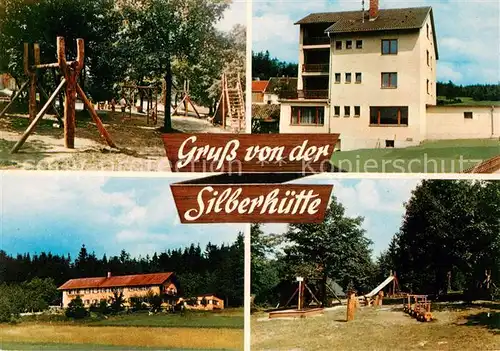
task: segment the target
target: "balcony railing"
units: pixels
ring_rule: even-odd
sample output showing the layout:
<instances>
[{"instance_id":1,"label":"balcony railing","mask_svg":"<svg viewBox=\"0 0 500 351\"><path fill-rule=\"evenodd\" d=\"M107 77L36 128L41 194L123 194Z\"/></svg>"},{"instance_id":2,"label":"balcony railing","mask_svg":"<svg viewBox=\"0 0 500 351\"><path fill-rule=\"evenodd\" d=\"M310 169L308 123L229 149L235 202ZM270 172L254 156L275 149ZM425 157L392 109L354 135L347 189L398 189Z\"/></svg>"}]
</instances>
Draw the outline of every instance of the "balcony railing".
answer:
<instances>
[{"instance_id":1,"label":"balcony railing","mask_svg":"<svg viewBox=\"0 0 500 351\"><path fill-rule=\"evenodd\" d=\"M303 45L326 45L330 44L330 38L326 36L323 36L319 37L304 37L303 40Z\"/></svg>"},{"instance_id":2,"label":"balcony railing","mask_svg":"<svg viewBox=\"0 0 500 351\"><path fill-rule=\"evenodd\" d=\"M290 100L299 99L327 99L328 97L328 90L299 90L297 91L284 91L280 92L279 97L282 99L292 99Z\"/></svg>"},{"instance_id":3,"label":"balcony railing","mask_svg":"<svg viewBox=\"0 0 500 351\"><path fill-rule=\"evenodd\" d=\"M311 73L328 73L329 71L329 64L303 64L302 67L302 72Z\"/></svg>"}]
</instances>

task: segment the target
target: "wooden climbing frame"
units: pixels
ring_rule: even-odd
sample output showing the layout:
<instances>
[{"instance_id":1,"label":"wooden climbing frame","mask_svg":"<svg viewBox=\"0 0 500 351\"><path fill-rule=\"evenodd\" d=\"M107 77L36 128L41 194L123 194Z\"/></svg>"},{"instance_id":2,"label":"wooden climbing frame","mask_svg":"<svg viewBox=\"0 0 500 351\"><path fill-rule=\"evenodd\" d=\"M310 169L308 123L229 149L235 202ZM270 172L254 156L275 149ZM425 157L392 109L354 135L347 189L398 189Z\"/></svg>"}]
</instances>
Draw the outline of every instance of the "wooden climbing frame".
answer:
<instances>
[{"instance_id":1,"label":"wooden climbing frame","mask_svg":"<svg viewBox=\"0 0 500 351\"><path fill-rule=\"evenodd\" d=\"M431 303L428 299L428 295L417 295L409 294L403 298L403 311L413 317L420 321L424 322L428 322L432 320Z\"/></svg>"},{"instance_id":2,"label":"wooden climbing frame","mask_svg":"<svg viewBox=\"0 0 500 351\"><path fill-rule=\"evenodd\" d=\"M78 95L87 108L101 135L110 147L116 147L97 114L92 103L88 99L77 81L79 75L84 65L84 39L76 39L77 47L77 59L74 61L66 61L65 41L63 37L57 37L57 54L58 60L56 63L40 64L39 55L39 47L35 44L35 63L29 72L36 69L59 68L63 76L59 84L40 111L36 114L36 98L33 106L31 90L34 85L30 77L30 123L26 130L10 152L15 153L19 150L45 114L48 108L54 101L61 89L65 86L64 113L64 142L66 148L73 149L75 136L76 122L75 116L76 100ZM29 66L27 56L27 45L25 45L25 58L24 62L25 68ZM36 115L31 118L33 111ZM36 75L34 75L35 83L36 86Z\"/></svg>"}]
</instances>

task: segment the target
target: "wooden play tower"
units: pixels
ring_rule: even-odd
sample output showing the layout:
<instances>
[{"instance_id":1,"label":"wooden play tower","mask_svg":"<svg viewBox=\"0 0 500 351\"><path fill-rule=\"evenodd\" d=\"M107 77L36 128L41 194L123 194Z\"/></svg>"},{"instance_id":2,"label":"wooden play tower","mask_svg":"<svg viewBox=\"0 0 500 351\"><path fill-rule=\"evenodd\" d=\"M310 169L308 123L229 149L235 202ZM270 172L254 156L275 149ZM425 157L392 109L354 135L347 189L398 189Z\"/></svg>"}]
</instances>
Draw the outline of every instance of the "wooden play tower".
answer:
<instances>
[{"instance_id":1,"label":"wooden play tower","mask_svg":"<svg viewBox=\"0 0 500 351\"><path fill-rule=\"evenodd\" d=\"M77 58L73 61L66 61L65 41L63 37L57 37L57 63L40 64L40 50L38 44L34 44L34 64L29 66L29 47L26 42L24 46L24 69L29 78L28 82L25 82L12 100L11 103L17 98L22 90L29 84L29 111L30 121L29 125L21 137L11 150L10 153L15 153L19 150L45 114L50 106L54 106L54 101L63 87L65 88L64 111L63 126L64 124L64 143L66 148L70 149L74 149L75 131L76 127L75 108L77 97L78 95L88 110L101 135L110 147L116 147L109 134L102 123L95 110L93 105L87 97L78 83L78 77L84 66L84 39L76 39L77 49ZM38 113L36 113L36 73L38 69L59 68L63 76L60 82L52 94L47 97L47 101ZM2 111L2 115L6 111L10 104Z\"/></svg>"},{"instance_id":2,"label":"wooden play tower","mask_svg":"<svg viewBox=\"0 0 500 351\"><path fill-rule=\"evenodd\" d=\"M236 79L230 79L226 73L223 73L221 80L221 94L215 114L210 120L214 123L220 124L224 128L229 128L234 133L240 133L245 131L245 105L243 89L242 87L240 74L238 72Z\"/></svg>"}]
</instances>

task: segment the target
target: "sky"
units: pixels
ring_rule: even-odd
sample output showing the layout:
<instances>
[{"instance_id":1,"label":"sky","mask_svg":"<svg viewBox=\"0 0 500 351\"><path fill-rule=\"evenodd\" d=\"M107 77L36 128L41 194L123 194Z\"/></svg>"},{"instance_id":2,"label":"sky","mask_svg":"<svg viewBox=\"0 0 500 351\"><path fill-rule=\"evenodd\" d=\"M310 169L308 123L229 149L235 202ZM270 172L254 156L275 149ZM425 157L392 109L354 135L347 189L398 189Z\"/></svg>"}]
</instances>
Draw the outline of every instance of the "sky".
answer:
<instances>
[{"instance_id":1,"label":"sky","mask_svg":"<svg viewBox=\"0 0 500 351\"><path fill-rule=\"evenodd\" d=\"M425 6L433 6L439 54L437 77L439 81L452 81L457 84L496 83L500 82L500 62L498 58L500 51L500 2L496 0L453 0L441 1L419 0L380 0L380 8L395 8ZM271 56L287 61L298 62L298 27L293 24L310 13L361 10L361 0L311 0L307 1L297 0L253 0L252 29L253 51L258 52L268 50ZM365 9L369 8L369 0L365 0Z\"/></svg>"},{"instance_id":2,"label":"sky","mask_svg":"<svg viewBox=\"0 0 500 351\"><path fill-rule=\"evenodd\" d=\"M333 184L333 193L346 209L346 215L350 217L364 216L363 227L366 236L373 241L372 250L372 257L376 258L381 252L387 248L393 235L399 231L405 211L404 204L410 199L412 190L419 184L421 180L404 178L388 179L363 178L357 179L326 179L324 175L317 175L297 180L290 183L323 184ZM281 234L287 231L287 224L266 224L261 227L265 233Z\"/></svg>"},{"instance_id":3,"label":"sky","mask_svg":"<svg viewBox=\"0 0 500 351\"><path fill-rule=\"evenodd\" d=\"M171 183L196 178L200 175L190 175L163 177L119 177L90 173L57 173L5 172L1 175L0 199L1 222L0 233L0 248L9 254L51 252L55 254L70 254L75 257L83 243L99 257L105 253L109 256L118 254L123 248L134 256L145 255L199 243L202 248L209 242L214 244L233 243L239 232L245 230L245 224L181 224L169 187ZM363 225L367 235L374 243L372 247L374 258L386 248L391 238L399 229L404 211L404 202L410 198L411 192L420 181L416 179L326 179L323 174L293 181L297 183L318 184L334 184L333 192L345 207L347 216L361 216L365 218ZM287 224L267 224L262 226L266 233L285 233Z\"/></svg>"},{"instance_id":4,"label":"sky","mask_svg":"<svg viewBox=\"0 0 500 351\"><path fill-rule=\"evenodd\" d=\"M170 183L180 181L179 177L163 178L143 177L139 178L119 177L79 173L29 173L17 172L0 173L0 204L1 223L0 232L0 249L5 250L8 254L46 252L50 251L55 254L70 254L74 258L83 244L100 258L105 252L108 256L119 254L122 248L134 256L163 252L167 249L183 247L199 243L203 249L207 243L218 244L234 242L239 232L245 229L244 224L181 224L169 187Z\"/></svg>"},{"instance_id":5,"label":"sky","mask_svg":"<svg viewBox=\"0 0 500 351\"><path fill-rule=\"evenodd\" d=\"M247 20L246 15L246 2L243 0L234 0L230 5L225 11L222 19L215 25L218 29L226 32L231 30L234 26L238 24L247 26L246 25Z\"/></svg>"}]
</instances>

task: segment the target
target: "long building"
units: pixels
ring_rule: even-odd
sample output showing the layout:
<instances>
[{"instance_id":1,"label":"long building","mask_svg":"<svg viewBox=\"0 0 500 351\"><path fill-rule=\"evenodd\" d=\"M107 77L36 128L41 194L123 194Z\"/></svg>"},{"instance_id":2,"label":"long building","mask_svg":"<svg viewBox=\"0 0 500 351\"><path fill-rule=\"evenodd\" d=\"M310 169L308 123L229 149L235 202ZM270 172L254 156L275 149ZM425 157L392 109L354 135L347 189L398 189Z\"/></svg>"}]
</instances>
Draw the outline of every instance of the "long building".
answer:
<instances>
[{"instance_id":1,"label":"long building","mask_svg":"<svg viewBox=\"0 0 500 351\"><path fill-rule=\"evenodd\" d=\"M280 133L340 133L339 150L386 147L402 147L416 145L425 140L433 139L491 138L500 136L500 116L498 106L437 106L436 85L436 65L439 55L433 12L432 7L420 7L393 9L379 9L379 0L370 0L369 9L343 12L313 13L295 23L300 26L298 75L297 90L281 94Z\"/></svg>"},{"instance_id":2,"label":"long building","mask_svg":"<svg viewBox=\"0 0 500 351\"><path fill-rule=\"evenodd\" d=\"M173 296L177 295L177 284L175 274L171 272L117 276L112 276L110 272L104 277L96 277L71 279L59 287L58 290L62 291L62 304L65 309L71 301L78 296L82 299L86 307L97 304L102 300L108 301L112 298L115 291L122 292L124 300L128 303L131 297L145 297L151 292L158 295L168 295Z\"/></svg>"}]
</instances>

